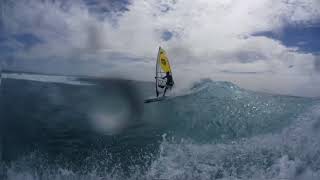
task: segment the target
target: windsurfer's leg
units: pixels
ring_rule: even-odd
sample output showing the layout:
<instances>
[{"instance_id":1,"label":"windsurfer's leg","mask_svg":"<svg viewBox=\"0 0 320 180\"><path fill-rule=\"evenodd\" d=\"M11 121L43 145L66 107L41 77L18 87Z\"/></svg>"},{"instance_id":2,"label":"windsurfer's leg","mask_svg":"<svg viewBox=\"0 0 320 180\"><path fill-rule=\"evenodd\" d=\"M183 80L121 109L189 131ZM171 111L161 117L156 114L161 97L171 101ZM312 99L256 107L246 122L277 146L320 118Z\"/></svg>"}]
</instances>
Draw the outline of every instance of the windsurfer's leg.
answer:
<instances>
[{"instance_id":1,"label":"windsurfer's leg","mask_svg":"<svg viewBox=\"0 0 320 180\"><path fill-rule=\"evenodd\" d=\"M164 97L168 88L166 85L163 95Z\"/></svg>"}]
</instances>

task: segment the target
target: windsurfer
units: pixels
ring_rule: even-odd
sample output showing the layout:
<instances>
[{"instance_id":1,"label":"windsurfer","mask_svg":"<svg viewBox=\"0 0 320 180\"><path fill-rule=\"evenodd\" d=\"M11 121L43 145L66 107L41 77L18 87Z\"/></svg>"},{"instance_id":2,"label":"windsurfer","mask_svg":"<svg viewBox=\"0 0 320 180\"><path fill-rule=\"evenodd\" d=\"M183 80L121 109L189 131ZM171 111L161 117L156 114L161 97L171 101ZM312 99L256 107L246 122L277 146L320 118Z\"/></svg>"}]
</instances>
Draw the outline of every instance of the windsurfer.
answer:
<instances>
[{"instance_id":1,"label":"windsurfer","mask_svg":"<svg viewBox=\"0 0 320 180\"><path fill-rule=\"evenodd\" d=\"M166 85L164 86L160 86L158 87L165 88L164 91L163 96L165 96L167 89L171 88L170 89L173 87L174 83L172 75L171 76L170 72L166 72L166 76L162 77L162 79L166 79Z\"/></svg>"}]
</instances>

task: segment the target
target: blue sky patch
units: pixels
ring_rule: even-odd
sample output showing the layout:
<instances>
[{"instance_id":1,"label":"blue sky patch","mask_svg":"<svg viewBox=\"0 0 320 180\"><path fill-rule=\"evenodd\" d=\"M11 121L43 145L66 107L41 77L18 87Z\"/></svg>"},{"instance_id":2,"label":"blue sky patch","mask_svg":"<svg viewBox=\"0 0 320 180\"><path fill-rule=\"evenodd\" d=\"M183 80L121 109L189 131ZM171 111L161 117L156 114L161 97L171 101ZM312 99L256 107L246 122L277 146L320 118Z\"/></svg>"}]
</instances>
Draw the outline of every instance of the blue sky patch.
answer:
<instances>
[{"instance_id":1,"label":"blue sky patch","mask_svg":"<svg viewBox=\"0 0 320 180\"><path fill-rule=\"evenodd\" d=\"M14 36L16 40L24 44L26 48L31 47L39 43L42 43L43 41L37 37L32 34L28 33L24 33L26 34L22 34L16 35Z\"/></svg>"},{"instance_id":2,"label":"blue sky patch","mask_svg":"<svg viewBox=\"0 0 320 180\"><path fill-rule=\"evenodd\" d=\"M285 46L290 47L298 47L300 51L311 53L320 53L320 22L319 24L312 26L289 26L285 27L281 33L277 33L269 31L263 32L259 32L252 35L256 36L264 36L281 41Z\"/></svg>"},{"instance_id":3,"label":"blue sky patch","mask_svg":"<svg viewBox=\"0 0 320 180\"><path fill-rule=\"evenodd\" d=\"M116 12L120 12L127 11L128 10L127 6L130 4L129 0L108 0L104 1L98 0L84 0L85 3L91 11L98 13L105 13Z\"/></svg>"},{"instance_id":4,"label":"blue sky patch","mask_svg":"<svg viewBox=\"0 0 320 180\"><path fill-rule=\"evenodd\" d=\"M173 33L172 33L169 31L165 31L163 32L162 33L161 38L166 41L168 41L173 37Z\"/></svg>"}]
</instances>

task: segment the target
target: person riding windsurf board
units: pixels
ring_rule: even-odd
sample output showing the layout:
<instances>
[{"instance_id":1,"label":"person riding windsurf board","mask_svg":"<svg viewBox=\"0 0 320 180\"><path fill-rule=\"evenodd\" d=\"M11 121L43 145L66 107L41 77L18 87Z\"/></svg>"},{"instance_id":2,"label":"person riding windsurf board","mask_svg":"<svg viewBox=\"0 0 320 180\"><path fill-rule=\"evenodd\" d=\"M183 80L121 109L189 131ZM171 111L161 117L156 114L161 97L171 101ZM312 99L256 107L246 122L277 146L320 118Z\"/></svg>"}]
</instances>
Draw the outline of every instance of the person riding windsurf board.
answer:
<instances>
[{"instance_id":1,"label":"person riding windsurf board","mask_svg":"<svg viewBox=\"0 0 320 180\"><path fill-rule=\"evenodd\" d=\"M165 96L168 89L171 90L174 85L174 84L171 67L169 63L169 60L165 50L160 47L159 48L159 49L156 62L156 77L155 75L156 85L155 89L156 91L156 98L149 99L145 100L145 103L153 102L157 101L164 100L166 96ZM162 96L160 98L159 96L162 92Z\"/></svg>"}]
</instances>

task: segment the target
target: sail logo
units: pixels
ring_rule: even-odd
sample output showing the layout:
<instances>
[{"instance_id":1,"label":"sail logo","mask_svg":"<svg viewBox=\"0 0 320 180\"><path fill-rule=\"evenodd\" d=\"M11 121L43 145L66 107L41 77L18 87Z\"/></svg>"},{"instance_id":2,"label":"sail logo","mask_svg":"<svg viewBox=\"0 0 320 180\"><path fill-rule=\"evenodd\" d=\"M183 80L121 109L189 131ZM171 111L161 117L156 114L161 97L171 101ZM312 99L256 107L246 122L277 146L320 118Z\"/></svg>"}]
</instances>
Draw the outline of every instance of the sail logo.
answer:
<instances>
[{"instance_id":1,"label":"sail logo","mask_svg":"<svg viewBox=\"0 0 320 180\"><path fill-rule=\"evenodd\" d=\"M166 64L166 60L165 59L161 59L161 63L165 66Z\"/></svg>"}]
</instances>

